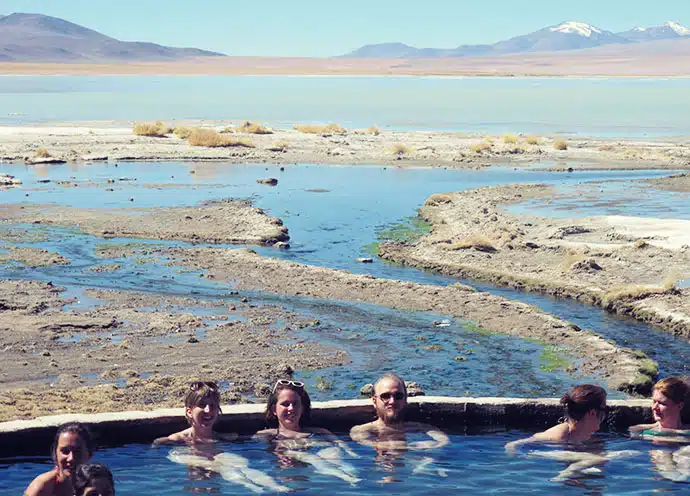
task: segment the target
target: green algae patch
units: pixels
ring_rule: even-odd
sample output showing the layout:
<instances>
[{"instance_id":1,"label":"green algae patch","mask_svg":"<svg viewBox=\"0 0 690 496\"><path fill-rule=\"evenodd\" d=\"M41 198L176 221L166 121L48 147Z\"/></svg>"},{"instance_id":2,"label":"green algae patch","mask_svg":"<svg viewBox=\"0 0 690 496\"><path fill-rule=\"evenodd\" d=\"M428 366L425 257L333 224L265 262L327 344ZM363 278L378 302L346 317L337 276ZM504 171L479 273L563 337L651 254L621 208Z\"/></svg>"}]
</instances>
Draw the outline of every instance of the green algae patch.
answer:
<instances>
[{"instance_id":1,"label":"green algae patch","mask_svg":"<svg viewBox=\"0 0 690 496\"><path fill-rule=\"evenodd\" d=\"M486 336L498 335L502 333L500 333L486 329L474 322L467 322L463 324L464 328L469 331L475 333Z\"/></svg>"},{"instance_id":2,"label":"green algae patch","mask_svg":"<svg viewBox=\"0 0 690 496\"><path fill-rule=\"evenodd\" d=\"M572 366L572 362L567 357L563 355L560 349L556 346L546 345L540 355L539 360L541 362L539 369L545 372L554 372L560 370L566 370Z\"/></svg>"},{"instance_id":3,"label":"green algae patch","mask_svg":"<svg viewBox=\"0 0 690 496\"><path fill-rule=\"evenodd\" d=\"M413 243L423 236L429 234L431 230L431 224L420 216L416 215L407 218L402 221L388 225L377 230L377 238L379 242Z\"/></svg>"}]
</instances>

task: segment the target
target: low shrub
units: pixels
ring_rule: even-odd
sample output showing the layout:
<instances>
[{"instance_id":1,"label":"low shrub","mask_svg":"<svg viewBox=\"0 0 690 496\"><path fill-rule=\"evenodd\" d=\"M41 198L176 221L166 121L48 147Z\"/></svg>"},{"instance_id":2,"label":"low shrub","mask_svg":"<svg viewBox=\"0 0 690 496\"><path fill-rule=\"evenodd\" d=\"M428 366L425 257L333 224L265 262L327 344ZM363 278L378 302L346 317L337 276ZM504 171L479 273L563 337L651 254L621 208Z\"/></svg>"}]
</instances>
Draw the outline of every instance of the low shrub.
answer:
<instances>
[{"instance_id":1,"label":"low shrub","mask_svg":"<svg viewBox=\"0 0 690 496\"><path fill-rule=\"evenodd\" d=\"M286 152L290 145L287 141L280 141L272 145L267 148L269 151L280 152Z\"/></svg>"},{"instance_id":2,"label":"low shrub","mask_svg":"<svg viewBox=\"0 0 690 496\"><path fill-rule=\"evenodd\" d=\"M492 144L487 142L482 142L471 146L470 149L473 152L479 154L483 153L483 152L491 150L492 146Z\"/></svg>"},{"instance_id":3,"label":"low shrub","mask_svg":"<svg viewBox=\"0 0 690 496\"><path fill-rule=\"evenodd\" d=\"M135 123L133 127L133 131L135 135L141 136L154 137L165 137L172 132L172 129L161 121L157 121L154 123Z\"/></svg>"},{"instance_id":4,"label":"low shrub","mask_svg":"<svg viewBox=\"0 0 690 496\"><path fill-rule=\"evenodd\" d=\"M400 157L414 153L414 149L402 143L396 143L391 147L390 152L394 155Z\"/></svg>"},{"instance_id":5,"label":"low shrub","mask_svg":"<svg viewBox=\"0 0 690 496\"><path fill-rule=\"evenodd\" d=\"M49 158L52 156L48 150L46 148L40 147L34 151L34 156L38 158Z\"/></svg>"},{"instance_id":6,"label":"low shrub","mask_svg":"<svg viewBox=\"0 0 690 496\"><path fill-rule=\"evenodd\" d=\"M273 130L270 129L262 125L250 122L251 121L245 121L244 123L236 128L236 131L241 133L254 134L260 135L273 134Z\"/></svg>"},{"instance_id":7,"label":"low shrub","mask_svg":"<svg viewBox=\"0 0 690 496\"><path fill-rule=\"evenodd\" d=\"M295 130L307 134L346 134L347 131L341 126L336 123L331 123L326 125L318 124L297 124L293 126Z\"/></svg>"},{"instance_id":8,"label":"low shrub","mask_svg":"<svg viewBox=\"0 0 690 496\"><path fill-rule=\"evenodd\" d=\"M560 265L560 269L565 272L570 270L575 263L583 261L586 258L584 254L576 251L569 251L565 256L563 260Z\"/></svg>"},{"instance_id":9,"label":"low shrub","mask_svg":"<svg viewBox=\"0 0 690 496\"><path fill-rule=\"evenodd\" d=\"M566 141L562 139L557 139L553 144L553 148L556 150L563 151L568 149L568 145Z\"/></svg>"},{"instance_id":10,"label":"low shrub","mask_svg":"<svg viewBox=\"0 0 690 496\"><path fill-rule=\"evenodd\" d=\"M538 145L539 143L538 138L535 136L528 136L525 140L526 143L530 145Z\"/></svg>"},{"instance_id":11,"label":"low shrub","mask_svg":"<svg viewBox=\"0 0 690 496\"><path fill-rule=\"evenodd\" d=\"M238 138L222 135L213 129L209 129L195 128L188 137L188 142L191 146L212 147L241 147L254 148L255 146L251 140L244 138Z\"/></svg>"},{"instance_id":12,"label":"low shrub","mask_svg":"<svg viewBox=\"0 0 690 496\"><path fill-rule=\"evenodd\" d=\"M445 249L453 251L464 249L475 249L479 251L490 252L496 251L495 247L490 239L483 235L476 233L456 241L445 246Z\"/></svg>"},{"instance_id":13,"label":"low shrub","mask_svg":"<svg viewBox=\"0 0 690 496\"><path fill-rule=\"evenodd\" d=\"M504 134L503 139L504 143L511 144L515 144L518 142L519 138L517 135L513 134Z\"/></svg>"},{"instance_id":14,"label":"low shrub","mask_svg":"<svg viewBox=\"0 0 690 496\"><path fill-rule=\"evenodd\" d=\"M194 128L187 127L183 126L178 126L173 129L173 134L177 137L181 139L186 139L190 136L194 129Z\"/></svg>"}]
</instances>

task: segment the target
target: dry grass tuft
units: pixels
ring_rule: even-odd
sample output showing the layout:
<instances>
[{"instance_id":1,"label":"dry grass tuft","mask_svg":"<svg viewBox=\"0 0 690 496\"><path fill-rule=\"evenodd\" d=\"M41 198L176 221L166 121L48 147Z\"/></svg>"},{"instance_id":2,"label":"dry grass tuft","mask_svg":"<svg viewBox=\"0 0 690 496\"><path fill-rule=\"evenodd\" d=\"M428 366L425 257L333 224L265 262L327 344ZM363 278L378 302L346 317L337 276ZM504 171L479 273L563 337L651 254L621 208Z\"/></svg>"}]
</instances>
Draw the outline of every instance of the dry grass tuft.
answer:
<instances>
[{"instance_id":1,"label":"dry grass tuft","mask_svg":"<svg viewBox=\"0 0 690 496\"><path fill-rule=\"evenodd\" d=\"M677 289L676 285L678 280L677 275L672 273L666 278L661 286L632 284L615 286L607 291L602 295L602 305L607 308L617 301L626 300L638 300L652 295L663 294L675 291Z\"/></svg>"},{"instance_id":2,"label":"dry grass tuft","mask_svg":"<svg viewBox=\"0 0 690 496\"><path fill-rule=\"evenodd\" d=\"M267 148L270 151L279 152L283 152L287 151L290 146L289 142L285 141L280 141L272 145Z\"/></svg>"},{"instance_id":3,"label":"dry grass tuft","mask_svg":"<svg viewBox=\"0 0 690 496\"><path fill-rule=\"evenodd\" d=\"M135 135L141 136L154 137L165 137L173 131L170 127L166 125L161 121L157 121L154 123L135 123L133 127L133 131Z\"/></svg>"},{"instance_id":4,"label":"dry grass tuft","mask_svg":"<svg viewBox=\"0 0 690 496\"><path fill-rule=\"evenodd\" d=\"M222 135L212 129L195 128L189 136L188 138L188 142L191 146L214 147L239 147L254 148L255 146L252 141L247 138L238 138Z\"/></svg>"},{"instance_id":5,"label":"dry grass tuft","mask_svg":"<svg viewBox=\"0 0 690 496\"><path fill-rule=\"evenodd\" d=\"M568 145L566 141L563 139L558 138L553 144L553 148L556 150L563 151L568 149Z\"/></svg>"},{"instance_id":6,"label":"dry grass tuft","mask_svg":"<svg viewBox=\"0 0 690 496\"><path fill-rule=\"evenodd\" d=\"M374 125L373 125L366 129L355 130L353 134L362 135L372 135L377 136L381 134L380 130Z\"/></svg>"},{"instance_id":7,"label":"dry grass tuft","mask_svg":"<svg viewBox=\"0 0 690 496\"><path fill-rule=\"evenodd\" d=\"M504 143L510 144L514 144L518 143L519 138L517 135L513 134L504 134L503 139Z\"/></svg>"},{"instance_id":8,"label":"dry grass tuft","mask_svg":"<svg viewBox=\"0 0 690 496\"><path fill-rule=\"evenodd\" d=\"M400 158L400 157L414 153L415 151L414 149L402 143L396 143L390 148L390 152Z\"/></svg>"},{"instance_id":9,"label":"dry grass tuft","mask_svg":"<svg viewBox=\"0 0 690 496\"><path fill-rule=\"evenodd\" d=\"M483 152L491 150L492 146L492 143L487 142L483 142L471 146L470 149L473 152L479 154L483 153Z\"/></svg>"},{"instance_id":10,"label":"dry grass tuft","mask_svg":"<svg viewBox=\"0 0 690 496\"><path fill-rule=\"evenodd\" d=\"M331 123L326 125L316 124L297 124L293 126L295 130L303 133L310 134L346 134L347 132L343 127L336 123Z\"/></svg>"},{"instance_id":11,"label":"dry grass tuft","mask_svg":"<svg viewBox=\"0 0 690 496\"><path fill-rule=\"evenodd\" d=\"M36 149L34 153L34 156L38 158L49 158L53 156L50 153L46 148L41 147L37 149Z\"/></svg>"},{"instance_id":12,"label":"dry grass tuft","mask_svg":"<svg viewBox=\"0 0 690 496\"><path fill-rule=\"evenodd\" d=\"M194 128L187 127L183 126L179 126L174 128L173 133L175 136L181 139L187 139L191 134L193 132Z\"/></svg>"},{"instance_id":13,"label":"dry grass tuft","mask_svg":"<svg viewBox=\"0 0 690 496\"><path fill-rule=\"evenodd\" d=\"M479 251L490 252L495 252L496 249L491 240L485 236L480 234L473 234L471 235L444 246L445 249L453 251L472 248Z\"/></svg>"},{"instance_id":14,"label":"dry grass tuft","mask_svg":"<svg viewBox=\"0 0 690 496\"><path fill-rule=\"evenodd\" d=\"M273 130L264 126L260 124L253 123L249 121L245 121L244 123L236 128L236 131L242 133L262 135L273 134Z\"/></svg>"},{"instance_id":15,"label":"dry grass tuft","mask_svg":"<svg viewBox=\"0 0 690 496\"><path fill-rule=\"evenodd\" d=\"M578 262L585 260L586 256L582 253L577 251L571 250L565 256L559 267L563 272L568 272L572 267L572 266Z\"/></svg>"},{"instance_id":16,"label":"dry grass tuft","mask_svg":"<svg viewBox=\"0 0 690 496\"><path fill-rule=\"evenodd\" d=\"M528 136L525 140L526 143L530 145L538 145L539 143L539 141L537 137L535 136Z\"/></svg>"}]
</instances>

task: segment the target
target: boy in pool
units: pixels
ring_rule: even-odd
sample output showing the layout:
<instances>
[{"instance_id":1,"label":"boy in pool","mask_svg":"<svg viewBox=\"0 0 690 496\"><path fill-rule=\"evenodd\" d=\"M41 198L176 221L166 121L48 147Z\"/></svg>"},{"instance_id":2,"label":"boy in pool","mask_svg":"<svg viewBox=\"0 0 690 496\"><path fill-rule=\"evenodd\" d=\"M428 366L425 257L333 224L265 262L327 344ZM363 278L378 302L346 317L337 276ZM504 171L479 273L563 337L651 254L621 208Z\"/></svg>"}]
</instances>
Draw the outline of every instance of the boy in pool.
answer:
<instances>
[{"instance_id":1,"label":"boy in pool","mask_svg":"<svg viewBox=\"0 0 690 496\"><path fill-rule=\"evenodd\" d=\"M220 392L218 386L213 382L197 381L190 384L189 390L185 396L185 415L190 427L182 431L155 440L153 445L168 444L185 444L189 445L211 443L219 441L232 441L237 438L237 434L223 434L213 431L213 426L221 412L220 403Z\"/></svg>"}]
</instances>

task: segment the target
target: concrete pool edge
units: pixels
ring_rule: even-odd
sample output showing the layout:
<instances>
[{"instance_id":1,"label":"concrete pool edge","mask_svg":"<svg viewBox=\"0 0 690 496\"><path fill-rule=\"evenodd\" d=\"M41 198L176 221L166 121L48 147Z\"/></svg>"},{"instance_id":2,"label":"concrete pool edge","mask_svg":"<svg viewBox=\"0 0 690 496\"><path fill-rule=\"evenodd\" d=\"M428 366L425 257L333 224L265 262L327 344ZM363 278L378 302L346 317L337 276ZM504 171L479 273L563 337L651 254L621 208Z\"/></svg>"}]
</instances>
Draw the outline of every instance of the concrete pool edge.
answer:
<instances>
[{"instance_id":1,"label":"concrete pool edge","mask_svg":"<svg viewBox=\"0 0 690 496\"><path fill-rule=\"evenodd\" d=\"M64 422L78 421L89 425L99 445L120 445L128 443L149 443L156 438L187 427L183 407L148 411L131 411L90 414L68 414L40 417L29 420L18 420L0 423L0 456L24 454L46 455L57 427ZM558 421L563 412L558 399L552 398L527 399L521 398L487 398L419 396L411 399L406 419L424 421L458 432L495 428L539 429ZM312 423L336 431L346 431L353 425L370 421L375 417L371 399L352 399L312 403ZM223 413L217 424L218 431L250 434L264 427L264 404L223 405ZM628 426L650 420L651 400L643 399L609 400L609 415L603 430L623 432Z\"/></svg>"}]
</instances>

